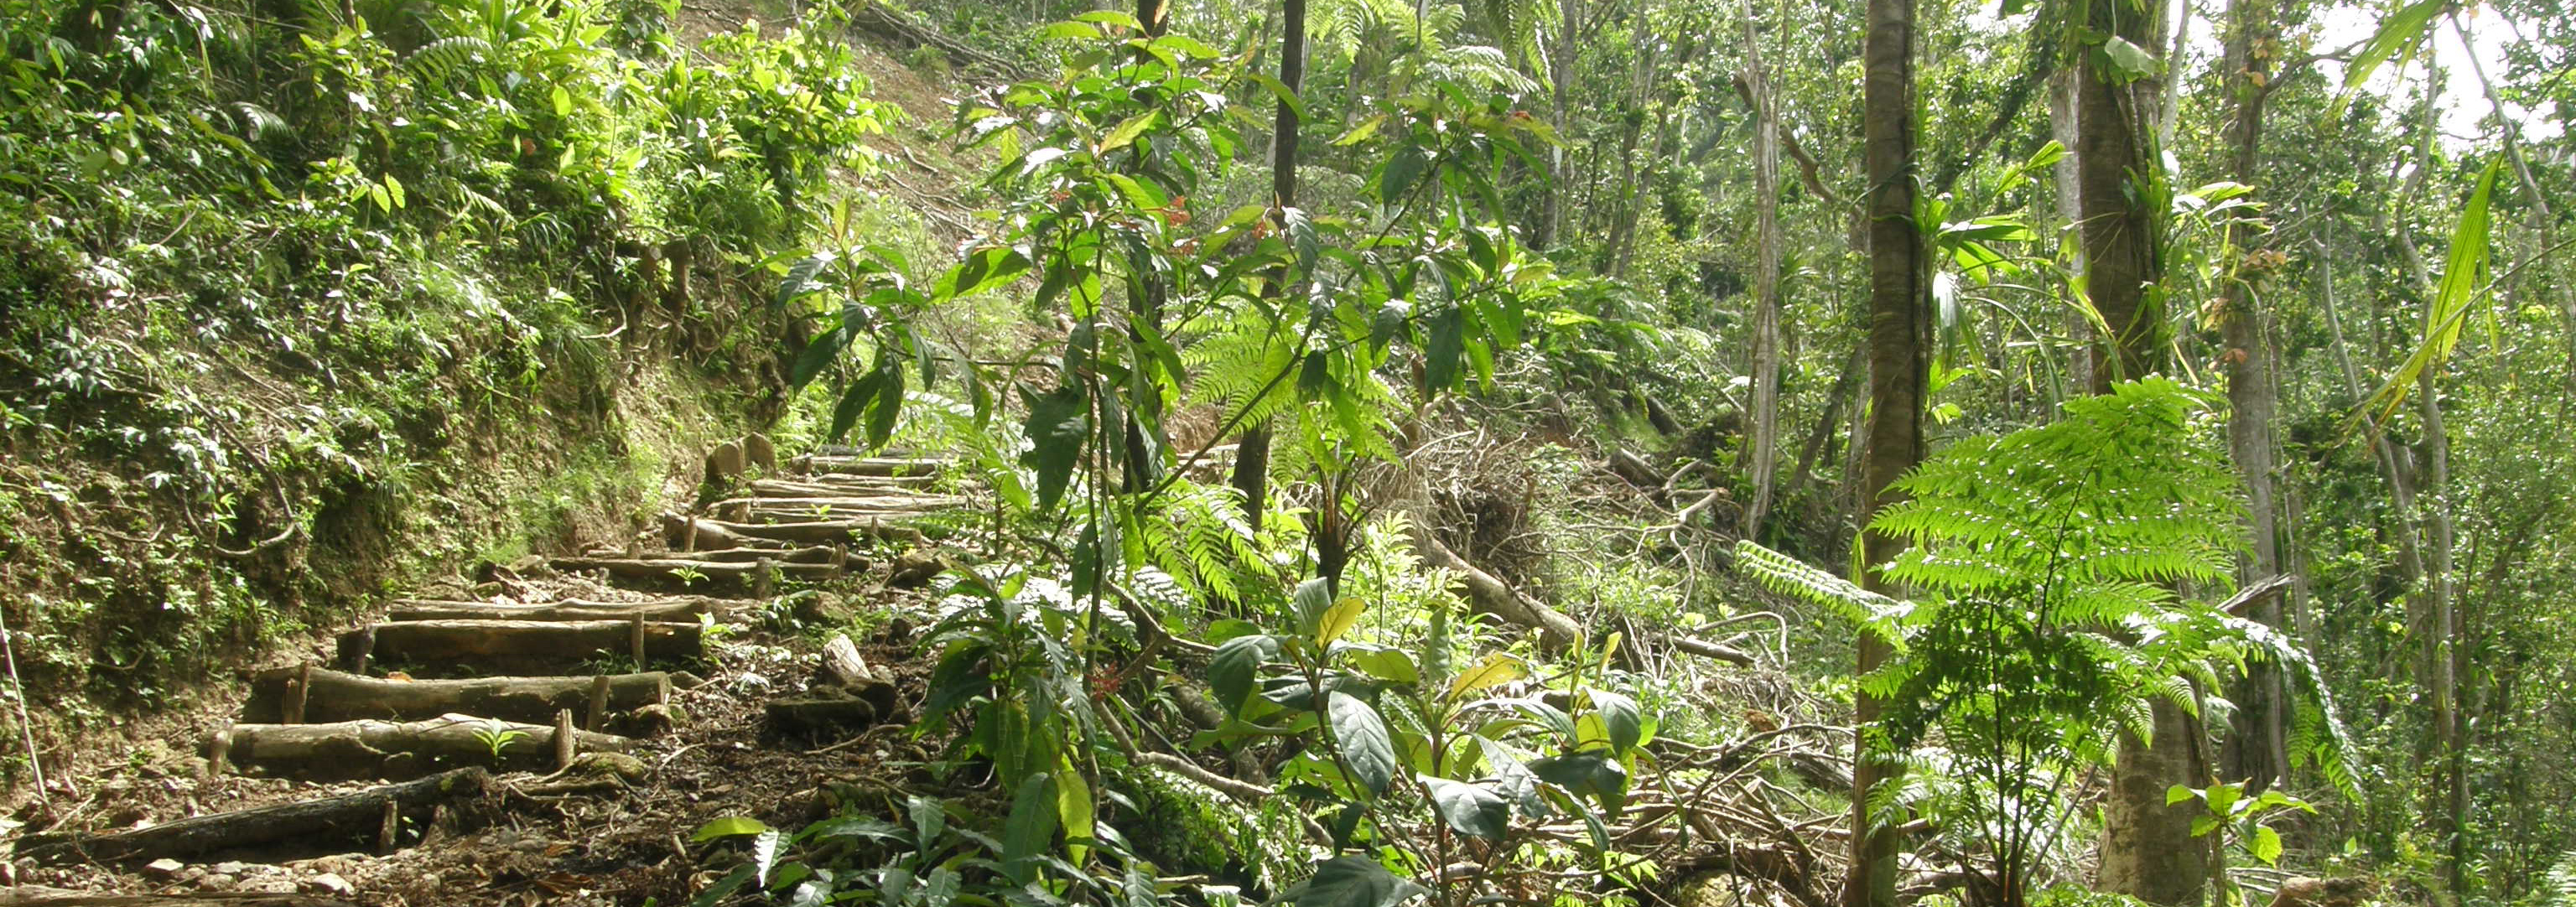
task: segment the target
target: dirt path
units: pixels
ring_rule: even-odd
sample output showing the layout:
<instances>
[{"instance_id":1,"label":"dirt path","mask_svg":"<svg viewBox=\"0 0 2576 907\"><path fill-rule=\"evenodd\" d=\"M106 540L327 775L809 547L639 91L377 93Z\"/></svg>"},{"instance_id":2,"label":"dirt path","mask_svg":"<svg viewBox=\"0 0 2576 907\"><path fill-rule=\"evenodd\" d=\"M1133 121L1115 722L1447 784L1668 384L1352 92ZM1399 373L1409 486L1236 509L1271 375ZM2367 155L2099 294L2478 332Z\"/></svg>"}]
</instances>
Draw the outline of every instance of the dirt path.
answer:
<instances>
[{"instance_id":1,"label":"dirt path","mask_svg":"<svg viewBox=\"0 0 2576 907\"><path fill-rule=\"evenodd\" d=\"M704 878L689 834L712 817L750 814L780 825L811 820L929 760L906 732L923 667L874 615L933 571L872 562L868 554L919 541L926 517L970 504L970 497L940 490L942 461L817 454L781 464L757 435L710 455L709 472L735 495L664 520L664 537L610 550L484 569L472 594L436 593L393 601L382 619L342 633L334 657L259 671L229 724L169 749L196 756L146 757L88 780L85 800L7 831L0 905L502 905L684 903ZM856 639L834 631L873 625Z\"/></svg>"}]
</instances>

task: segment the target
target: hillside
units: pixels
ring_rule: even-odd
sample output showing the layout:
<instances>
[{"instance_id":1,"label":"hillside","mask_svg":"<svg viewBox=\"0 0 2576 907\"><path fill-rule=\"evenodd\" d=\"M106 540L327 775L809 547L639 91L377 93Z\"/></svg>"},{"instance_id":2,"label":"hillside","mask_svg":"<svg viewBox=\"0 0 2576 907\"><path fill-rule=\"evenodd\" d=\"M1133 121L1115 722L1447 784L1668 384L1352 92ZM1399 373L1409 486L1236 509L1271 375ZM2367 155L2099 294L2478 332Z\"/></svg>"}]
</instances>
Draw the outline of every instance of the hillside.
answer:
<instances>
[{"instance_id":1,"label":"hillside","mask_svg":"<svg viewBox=\"0 0 2576 907\"><path fill-rule=\"evenodd\" d=\"M2534 4L2069 3L1733 6L1684 0L776 5L763 0L0 0L0 693L0 905L1041 904L1495 905L2402 905L2553 907L2576 899L2567 612L2576 299L2564 285L2576 33Z\"/></svg>"}]
</instances>

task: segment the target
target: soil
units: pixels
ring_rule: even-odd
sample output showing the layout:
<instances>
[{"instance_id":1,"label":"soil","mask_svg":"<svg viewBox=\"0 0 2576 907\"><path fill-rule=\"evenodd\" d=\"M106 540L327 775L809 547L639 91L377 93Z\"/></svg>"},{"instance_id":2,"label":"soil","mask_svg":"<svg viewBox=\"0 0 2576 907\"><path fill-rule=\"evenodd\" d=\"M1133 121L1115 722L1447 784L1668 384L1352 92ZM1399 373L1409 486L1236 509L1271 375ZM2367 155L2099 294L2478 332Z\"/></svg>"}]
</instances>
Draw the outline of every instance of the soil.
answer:
<instances>
[{"instance_id":1,"label":"soil","mask_svg":"<svg viewBox=\"0 0 2576 907\"><path fill-rule=\"evenodd\" d=\"M916 712L928 670L905 641L861 626L908 626L877 615L920 610L919 593L888 589L881 568L815 586L824 596L841 596L857 619L830 628L799 624L785 599L729 614L705 657L683 667L704 682L672 692L678 727L641 742L639 777L602 776L593 789L559 793L566 779L521 772L499 775L489 796L450 809L391 854L348 850L345 844L307 842L147 862L47 864L19 856L0 866L0 883L104 894L304 893L378 905L680 904L733 863L724 843L690 843L690 835L712 818L747 815L781 828L800 828L845 803L885 802L887 792L913 787L940 743L916 740L906 717ZM66 781L67 789L0 821L0 839L54 831L113 832L182 818L360 791L382 782L319 784L284 778L209 774L198 742L232 715L211 709L157 721L122 761ZM835 630L850 630L871 670L894 684L902 704L894 720L832 739L782 737L763 729L763 703L814 691L822 642ZM477 589L515 602L649 600L653 594L620 588L598 576L558 575L532 564ZM318 644L279 659L328 663L329 650ZM418 594L461 598L458 580ZM888 563L892 557L852 558L853 563Z\"/></svg>"}]
</instances>

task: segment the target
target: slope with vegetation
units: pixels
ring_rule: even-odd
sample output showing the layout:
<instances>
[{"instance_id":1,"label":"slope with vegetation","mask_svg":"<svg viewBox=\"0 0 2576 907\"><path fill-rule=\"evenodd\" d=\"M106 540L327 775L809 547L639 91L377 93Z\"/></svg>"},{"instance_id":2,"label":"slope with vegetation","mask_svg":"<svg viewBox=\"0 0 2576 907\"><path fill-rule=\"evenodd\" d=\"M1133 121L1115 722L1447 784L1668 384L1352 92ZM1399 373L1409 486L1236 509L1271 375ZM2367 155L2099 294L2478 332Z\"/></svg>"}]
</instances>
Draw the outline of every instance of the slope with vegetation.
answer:
<instances>
[{"instance_id":1,"label":"slope with vegetation","mask_svg":"<svg viewBox=\"0 0 2576 907\"><path fill-rule=\"evenodd\" d=\"M678 654L714 683L651 716L636 785L506 777L364 867L369 892L435 871L443 904L529 897L699 903L1847 903L2556 903L2572 897L2562 572L2576 301L2560 288L2572 39L2543 3L2365 9L2299 2L1730 5L1681 0L1024 4L715 11L632 0L209 6L21 1L8 18L10 243L0 395L10 454L0 496L22 804L15 870L52 881L91 800L129 826L213 807L115 793L186 771L187 754L82 752L79 731L199 698L230 712L231 686L180 680L297 647L448 570L475 569L477 592L343 639L358 656L492 607L570 629L448 627L469 637L631 631L633 670ZM598 570L635 584L741 583L698 624L589 585ZM96 852L105 886L180 894L211 881ZM874 697L856 721L800 692L815 666ZM567 731L488 725L488 763ZM231 806L298 801L310 789L224 779ZM353 842L339 830L245 852L276 860ZM418 726L369 752L431 752L441 729ZM865 488L791 464L898 473ZM423 763L387 755L362 780L397 780Z\"/></svg>"}]
</instances>

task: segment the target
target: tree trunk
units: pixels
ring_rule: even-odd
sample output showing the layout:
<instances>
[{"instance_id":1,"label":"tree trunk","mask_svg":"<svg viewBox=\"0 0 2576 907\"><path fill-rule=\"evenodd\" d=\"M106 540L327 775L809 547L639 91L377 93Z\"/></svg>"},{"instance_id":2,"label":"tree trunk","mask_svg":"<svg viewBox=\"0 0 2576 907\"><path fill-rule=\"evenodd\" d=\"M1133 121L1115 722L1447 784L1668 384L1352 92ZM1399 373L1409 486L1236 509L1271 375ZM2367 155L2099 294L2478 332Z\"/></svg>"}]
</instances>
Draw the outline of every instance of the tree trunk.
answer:
<instances>
[{"instance_id":1,"label":"tree trunk","mask_svg":"<svg viewBox=\"0 0 2576 907\"><path fill-rule=\"evenodd\" d=\"M1267 496L1267 476L1273 432L1267 421L1247 430L1239 440L1235 467L1230 484L1240 493L1249 527L1256 533L1261 529ZM1293 109L1282 101L1275 111L1272 162L1274 204L1282 209L1295 206L1301 123ZM1284 0L1278 80L1293 94L1302 91L1306 52L1306 0ZM1273 279L1265 291L1275 295L1285 295L1280 280Z\"/></svg>"},{"instance_id":2,"label":"tree trunk","mask_svg":"<svg viewBox=\"0 0 2576 907\"><path fill-rule=\"evenodd\" d=\"M2151 77L2127 81L2105 65L2106 53L2087 52L2075 85L2079 136L2076 148L2083 248L2088 262L2087 294L2108 335L2093 348L2092 391L2106 394L2115 382L2132 380L2163 370L2168 342L2162 305L2147 290L2161 278L2159 214L2147 200L2154 196L2135 181L2161 173L2149 117L2160 105L2159 83ZM2143 740L2125 731L2120 735L2098 879L2101 888L2159 905L2199 904L2210 866L2211 842L2193 838L2190 825L2197 810L2189 803L2167 804L2165 793L2172 785L2206 786L2197 729L2179 706L2159 698L2152 703L2153 737ZM2089 0L2088 25L2096 32L2146 48L2160 48L2158 21L2128 0Z\"/></svg>"},{"instance_id":3,"label":"tree trunk","mask_svg":"<svg viewBox=\"0 0 2576 907\"><path fill-rule=\"evenodd\" d=\"M1757 123L1753 154L1757 223L1757 262L1754 277L1754 321L1752 359L1753 396L1748 470L1753 490L1744 510L1739 536L1759 540L1761 526L1771 508L1776 482L1779 434L1780 308L1778 289L1781 238L1778 220L1778 162L1779 126L1777 107L1763 64L1750 0L1745 7L1744 37L1747 60L1743 79L1754 105Z\"/></svg>"},{"instance_id":4,"label":"tree trunk","mask_svg":"<svg viewBox=\"0 0 2576 907\"><path fill-rule=\"evenodd\" d=\"M2221 284L2218 305L2223 352L2221 359L2230 404L2229 441L2232 458L2246 486L2251 547L2239 573L2243 583L2281 574L2285 547L2278 498L2276 411L2272 342L2242 272ZM2275 0L2235 0L2229 11L2224 59L2230 106L2227 134L2231 144L2230 179L2256 186L2270 57L2255 50L2278 37ZM2250 794L2270 786L2287 771L2286 692L2277 665L2254 663L2231 695L2239 707L2222 758L2229 779L2243 779ZM2250 617L2271 626L2281 627L2283 608L2277 596L2257 606ZM2251 246L2253 229L2230 226L2231 246Z\"/></svg>"},{"instance_id":5,"label":"tree trunk","mask_svg":"<svg viewBox=\"0 0 2576 907\"><path fill-rule=\"evenodd\" d=\"M1581 18L1581 0L1558 0L1560 16L1555 28L1556 46L1548 55L1554 127L1560 140L1549 147L1548 168L1539 221L1531 239L1531 248L1542 251L1553 248L1562 236L1569 169L1565 160L1564 143L1572 141L1571 83L1579 52L1576 35Z\"/></svg>"},{"instance_id":6,"label":"tree trunk","mask_svg":"<svg viewBox=\"0 0 2576 907\"><path fill-rule=\"evenodd\" d=\"M1862 586L1884 593L1897 591L1877 570L1903 549L1900 538L1867 529L1872 515L1900 499L1892 484L1923 458L1930 325L1923 242L1913 218L1915 137L1912 55L1915 21L1914 0L1868 0L1864 56L1864 105L1869 251L1871 263L1870 412L1856 523L1861 526ZM1889 816L1872 816L1867 804L1872 789L1899 776L1898 762L1872 746L1883 707L1874 696L1856 697L1857 736L1853 776L1851 858L1843 902L1848 907L1889 907L1894 904L1900 836ZM1893 653L1886 644L1864 634L1858 642L1857 673L1874 671Z\"/></svg>"}]
</instances>

